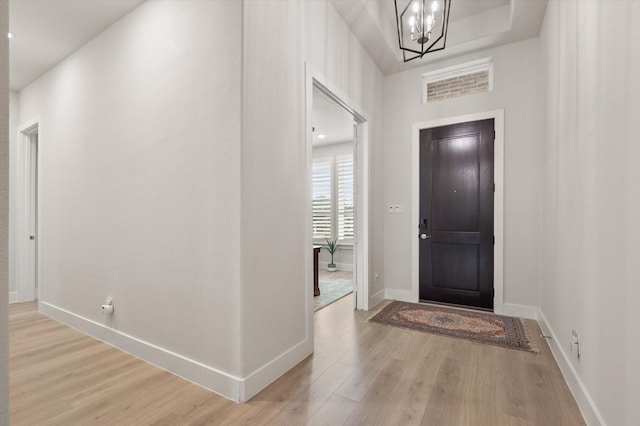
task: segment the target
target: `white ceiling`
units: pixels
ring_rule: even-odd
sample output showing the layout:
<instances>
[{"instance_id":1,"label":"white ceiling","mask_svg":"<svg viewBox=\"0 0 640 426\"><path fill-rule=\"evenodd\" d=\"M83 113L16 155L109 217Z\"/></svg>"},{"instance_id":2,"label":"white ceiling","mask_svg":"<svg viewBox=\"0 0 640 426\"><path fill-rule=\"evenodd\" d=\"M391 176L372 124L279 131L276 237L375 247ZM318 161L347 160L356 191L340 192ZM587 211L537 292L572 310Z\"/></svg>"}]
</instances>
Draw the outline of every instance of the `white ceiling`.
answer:
<instances>
[{"instance_id":1,"label":"white ceiling","mask_svg":"<svg viewBox=\"0 0 640 426\"><path fill-rule=\"evenodd\" d=\"M490 47L527 39L538 35L544 16L547 0L452 0L450 22L446 50L427 54L424 58L403 63L401 52L398 47L394 0L330 0L384 74L390 74ZM14 90L20 90L53 67L69 55L143 2L145 0L10 0L10 31L17 36L10 41L10 87Z\"/></svg>"},{"instance_id":2,"label":"white ceiling","mask_svg":"<svg viewBox=\"0 0 640 426\"><path fill-rule=\"evenodd\" d=\"M325 95L325 94L314 88L313 95L313 125L314 129L313 146L319 146L351 141L353 140L353 127L354 121L352 115ZM319 138L318 135L324 135L324 138Z\"/></svg>"},{"instance_id":3,"label":"white ceiling","mask_svg":"<svg viewBox=\"0 0 640 426\"><path fill-rule=\"evenodd\" d=\"M452 3L451 15L450 20L453 22L486 12L490 10L509 5L510 0L454 0Z\"/></svg>"},{"instance_id":4,"label":"white ceiling","mask_svg":"<svg viewBox=\"0 0 640 426\"><path fill-rule=\"evenodd\" d=\"M16 37L10 40L10 86L12 90L20 90L42 75L87 42L142 3L145 0L10 0L9 5L10 9L9 22L10 30Z\"/></svg>"},{"instance_id":5,"label":"white ceiling","mask_svg":"<svg viewBox=\"0 0 640 426\"><path fill-rule=\"evenodd\" d=\"M444 50L427 54L423 58L404 63L401 51L398 46L398 39L394 0L330 0L336 10L342 17L381 70L386 75L480 50L505 44L519 41L538 36L540 31L546 9L547 0L451 0L451 12L446 46Z\"/></svg>"}]
</instances>

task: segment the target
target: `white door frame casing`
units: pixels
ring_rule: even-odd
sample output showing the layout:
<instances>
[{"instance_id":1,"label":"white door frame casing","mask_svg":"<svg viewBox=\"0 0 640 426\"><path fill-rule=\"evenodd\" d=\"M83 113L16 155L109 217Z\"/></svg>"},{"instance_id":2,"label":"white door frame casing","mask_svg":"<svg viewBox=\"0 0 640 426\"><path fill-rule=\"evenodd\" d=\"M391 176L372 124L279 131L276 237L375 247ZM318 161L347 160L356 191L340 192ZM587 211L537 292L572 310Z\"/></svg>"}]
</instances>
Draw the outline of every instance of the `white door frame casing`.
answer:
<instances>
[{"instance_id":1,"label":"white door frame casing","mask_svg":"<svg viewBox=\"0 0 640 426\"><path fill-rule=\"evenodd\" d=\"M495 141L494 146L494 180L495 184L494 203L494 234L495 238L493 282L494 288L494 313L499 314L504 314L504 178L504 110L489 111L446 118L416 123L412 125L412 201L411 224L412 258L412 298L416 303L419 299L419 244L418 233L420 194L419 180L420 166L419 156L420 144L420 131L424 129L494 118Z\"/></svg>"},{"instance_id":2,"label":"white door frame casing","mask_svg":"<svg viewBox=\"0 0 640 426\"><path fill-rule=\"evenodd\" d=\"M356 237L354 241L355 260L355 275L357 282L357 308L364 310L369 310L369 180L369 121L368 114L318 71L306 61L305 66L305 103L306 107L305 122L306 155L307 161L306 174L308 193L312 195L313 133L312 135L313 88L317 87L352 114L357 123L356 162L355 192L356 200ZM307 299L307 326L308 336L313 336L313 294L312 290L313 270L313 259L311 250L306 250L305 255L307 271L307 281L306 285ZM307 218L306 223L305 241L306 247L311 247L313 243L312 232L312 210L311 196L305 209Z\"/></svg>"},{"instance_id":3,"label":"white door frame casing","mask_svg":"<svg viewBox=\"0 0 640 426\"><path fill-rule=\"evenodd\" d=\"M12 225L16 233L16 246L13 252L13 258L16 266L15 271L16 286L19 302L33 301L40 295L36 294L36 287L39 294L41 287L41 275L35 271L40 271L41 255L41 221L36 219L35 241L36 251L32 248L33 243L27 238L31 232L32 215L35 214L35 218L40 218L40 197L39 192L41 176L33 167L39 167L40 159L40 150L33 146L41 143L41 125L39 119L34 119L21 124L18 129L17 160L16 180L11 189L16 191L16 200L17 206L16 223ZM34 195L36 210L34 212L31 203L32 199L31 194L34 174L36 191ZM35 145L32 141L37 134L37 141Z\"/></svg>"}]
</instances>

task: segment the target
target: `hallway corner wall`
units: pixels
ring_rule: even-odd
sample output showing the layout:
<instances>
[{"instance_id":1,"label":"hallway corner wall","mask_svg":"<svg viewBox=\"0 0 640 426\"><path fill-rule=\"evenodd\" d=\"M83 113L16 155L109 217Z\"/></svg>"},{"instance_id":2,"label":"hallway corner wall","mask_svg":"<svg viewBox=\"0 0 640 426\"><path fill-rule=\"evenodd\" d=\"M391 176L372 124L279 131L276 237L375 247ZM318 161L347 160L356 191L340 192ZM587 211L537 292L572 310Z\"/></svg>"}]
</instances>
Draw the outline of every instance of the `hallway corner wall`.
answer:
<instances>
[{"instance_id":1,"label":"hallway corner wall","mask_svg":"<svg viewBox=\"0 0 640 426\"><path fill-rule=\"evenodd\" d=\"M541 42L546 92L546 136L542 142L543 153L540 180L541 192L539 212L540 241L540 314L542 326L552 335L550 345L588 424L633 425L640 417L640 370L640 334L637 329L639 322L640 278L640 222L637 215L640 210L640 145L637 138L640 133L640 58L637 47L640 42L640 2L630 1L605 2L599 1L549 1L541 35ZM572 329L579 334L580 358L569 350Z\"/></svg>"}]
</instances>

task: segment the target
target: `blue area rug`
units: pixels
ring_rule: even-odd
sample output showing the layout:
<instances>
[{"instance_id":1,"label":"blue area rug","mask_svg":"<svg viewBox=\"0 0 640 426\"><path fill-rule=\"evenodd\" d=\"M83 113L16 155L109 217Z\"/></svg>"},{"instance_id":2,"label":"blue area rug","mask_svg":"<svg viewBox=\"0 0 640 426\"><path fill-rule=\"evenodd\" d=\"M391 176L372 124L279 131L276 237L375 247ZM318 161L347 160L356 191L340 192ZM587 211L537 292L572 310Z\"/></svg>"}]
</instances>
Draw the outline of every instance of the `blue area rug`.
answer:
<instances>
[{"instance_id":1,"label":"blue area rug","mask_svg":"<svg viewBox=\"0 0 640 426\"><path fill-rule=\"evenodd\" d=\"M320 296L314 297L314 312L317 311L330 304L353 292L353 284L352 279L334 278L322 276L319 279Z\"/></svg>"}]
</instances>

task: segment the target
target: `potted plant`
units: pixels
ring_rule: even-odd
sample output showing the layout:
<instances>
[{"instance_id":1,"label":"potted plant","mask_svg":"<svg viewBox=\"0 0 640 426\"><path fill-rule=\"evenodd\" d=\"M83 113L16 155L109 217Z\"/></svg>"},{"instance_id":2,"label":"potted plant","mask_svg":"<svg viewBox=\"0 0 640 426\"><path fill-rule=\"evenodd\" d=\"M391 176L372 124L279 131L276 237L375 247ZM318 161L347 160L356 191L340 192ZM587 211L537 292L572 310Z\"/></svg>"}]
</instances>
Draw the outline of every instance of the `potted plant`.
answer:
<instances>
[{"instance_id":1,"label":"potted plant","mask_svg":"<svg viewBox=\"0 0 640 426\"><path fill-rule=\"evenodd\" d=\"M328 264L328 271L331 272L335 272L337 269L336 265L334 262L334 255L338 250L340 247L337 243L337 239L331 240L328 239L330 238L325 238L327 243L327 249L328 251L331 255L331 263Z\"/></svg>"}]
</instances>

